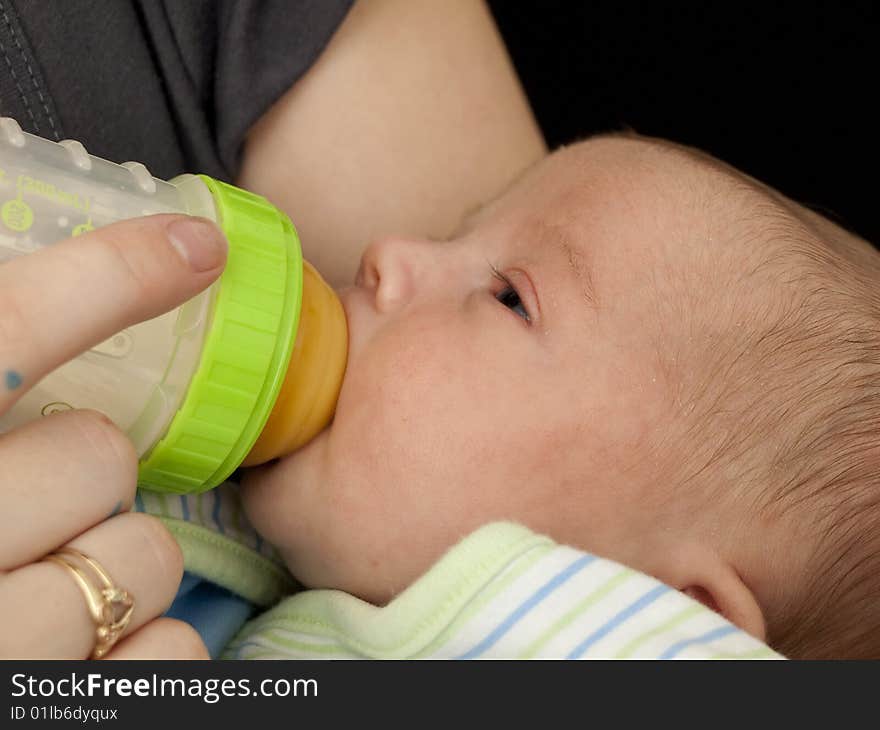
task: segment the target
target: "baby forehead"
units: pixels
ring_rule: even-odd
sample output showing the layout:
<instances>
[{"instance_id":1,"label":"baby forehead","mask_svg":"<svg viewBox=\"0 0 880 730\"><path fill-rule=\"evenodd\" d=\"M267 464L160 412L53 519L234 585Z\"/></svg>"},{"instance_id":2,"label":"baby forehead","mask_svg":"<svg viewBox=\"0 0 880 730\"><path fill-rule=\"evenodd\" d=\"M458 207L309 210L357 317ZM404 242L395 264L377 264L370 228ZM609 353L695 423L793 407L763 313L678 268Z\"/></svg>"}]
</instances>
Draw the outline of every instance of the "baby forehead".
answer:
<instances>
[{"instance_id":1,"label":"baby forehead","mask_svg":"<svg viewBox=\"0 0 880 730\"><path fill-rule=\"evenodd\" d=\"M559 149L546 159L546 165L534 178L526 193L539 203L535 212L540 224L547 227L566 227L588 233L618 237L632 234L650 246L705 240L734 242L737 238L756 237L785 230L797 237L808 233L809 225L798 206L777 192L720 161L699 151L662 140L616 134L597 137Z\"/></svg>"},{"instance_id":2,"label":"baby forehead","mask_svg":"<svg viewBox=\"0 0 880 730\"><path fill-rule=\"evenodd\" d=\"M672 290L704 289L707 281L721 293L747 272L761 271L760 279L776 280L780 267L799 266L825 248L820 234L792 201L714 159L670 143L616 136L593 139L555 151L522 190L519 205L530 210L520 229L537 251L562 250L561 260L590 282L598 300L604 291L617 295L649 284L652 290Z\"/></svg>"},{"instance_id":3,"label":"baby forehead","mask_svg":"<svg viewBox=\"0 0 880 730\"><path fill-rule=\"evenodd\" d=\"M672 208L689 204L704 197L707 191L729 188L736 180L736 171L711 157L667 141L615 134L598 136L560 149L548 157L544 178L545 185L554 179L563 205L599 201L609 204L619 201L636 213L643 210L650 215L655 207Z\"/></svg>"},{"instance_id":4,"label":"baby forehead","mask_svg":"<svg viewBox=\"0 0 880 730\"><path fill-rule=\"evenodd\" d=\"M695 165L652 144L617 138L601 138L558 149L527 177L509 203L509 208L526 213L520 219L520 230L531 240L536 239L561 246L571 257L605 241L634 245L639 242L652 249L662 241L677 238L676 230L691 227L709 212L702 198L706 195L705 183Z\"/></svg>"},{"instance_id":5,"label":"baby forehead","mask_svg":"<svg viewBox=\"0 0 880 730\"><path fill-rule=\"evenodd\" d=\"M693 201L705 187L705 170L715 161L707 157L705 161L672 143L628 134L610 133L595 136L583 141L558 148L527 170L501 195L467 213L453 236L461 236L486 224L511 223L521 229L561 228L570 224L634 221L644 218L656 220L659 215L695 206ZM618 212L623 214L619 220L615 218Z\"/></svg>"}]
</instances>

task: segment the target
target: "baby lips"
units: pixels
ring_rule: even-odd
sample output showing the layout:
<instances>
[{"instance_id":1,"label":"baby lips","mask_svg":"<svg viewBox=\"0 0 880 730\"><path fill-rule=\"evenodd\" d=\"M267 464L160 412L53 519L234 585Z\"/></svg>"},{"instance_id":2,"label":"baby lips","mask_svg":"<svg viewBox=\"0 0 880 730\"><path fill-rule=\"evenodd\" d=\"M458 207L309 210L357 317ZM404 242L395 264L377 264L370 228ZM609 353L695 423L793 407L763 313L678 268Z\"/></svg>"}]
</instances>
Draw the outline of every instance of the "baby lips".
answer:
<instances>
[{"instance_id":1,"label":"baby lips","mask_svg":"<svg viewBox=\"0 0 880 730\"><path fill-rule=\"evenodd\" d=\"M14 120L0 118L0 262L124 218L161 213L184 213L213 219L229 240L227 263L222 276L210 287L175 310L121 332L46 376L0 418L2 432L47 414L74 408L93 408L107 414L131 439L140 457L139 485L152 490L180 493L199 492L221 484L239 465L255 465L294 451L320 432L333 416L347 360L347 326L341 303L335 293L302 257L298 236L288 217L262 197L202 175L181 175L167 182L154 178L140 162L117 164L89 155L78 141L56 143L23 132Z\"/></svg>"}]
</instances>

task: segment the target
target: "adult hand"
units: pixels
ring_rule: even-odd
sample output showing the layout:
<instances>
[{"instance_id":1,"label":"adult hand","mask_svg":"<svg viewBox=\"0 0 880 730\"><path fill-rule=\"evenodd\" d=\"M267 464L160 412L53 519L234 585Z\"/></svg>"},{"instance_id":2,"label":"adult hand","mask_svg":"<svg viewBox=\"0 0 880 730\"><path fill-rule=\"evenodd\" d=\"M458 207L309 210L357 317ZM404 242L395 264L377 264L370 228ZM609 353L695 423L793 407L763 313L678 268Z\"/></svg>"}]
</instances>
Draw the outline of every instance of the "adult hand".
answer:
<instances>
[{"instance_id":1,"label":"adult hand","mask_svg":"<svg viewBox=\"0 0 880 730\"><path fill-rule=\"evenodd\" d=\"M0 435L0 658L87 658L96 643L96 626L72 571L43 557L63 546L75 548L101 564L117 586L126 589L135 600L128 628L106 658L207 658L207 651L195 631L185 623L159 618L175 596L182 574L182 556L175 541L157 518L127 512L135 497L138 458L130 441L108 418L94 411L76 410L52 415ZM127 327L162 314L196 295L218 277L225 263L226 243L212 222L180 215L156 215L112 224L0 265L0 414L8 410L25 391L58 366Z\"/></svg>"}]
</instances>

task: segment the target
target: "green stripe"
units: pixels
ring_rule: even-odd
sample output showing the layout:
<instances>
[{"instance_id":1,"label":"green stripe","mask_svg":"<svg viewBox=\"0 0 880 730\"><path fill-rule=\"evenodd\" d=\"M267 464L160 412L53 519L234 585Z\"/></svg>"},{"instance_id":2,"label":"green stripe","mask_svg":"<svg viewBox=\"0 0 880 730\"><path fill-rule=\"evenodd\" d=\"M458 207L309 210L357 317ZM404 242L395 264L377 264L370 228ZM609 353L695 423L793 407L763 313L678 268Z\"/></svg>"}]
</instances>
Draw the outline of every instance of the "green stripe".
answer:
<instances>
[{"instance_id":1,"label":"green stripe","mask_svg":"<svg viewBox=\"0 0 880 730\"><path fill-rule=\"evenodd\" d=\"M653 637L669 630L679 624L695 615L703 613L706 609L700 605L691 605L677 613L665 622L643 633L629 642L616 654L615 658L627 658L631 656L638 647Z\"/></svg>"},{"instance_id":2,"label":"green stripe","mask_svg":"<svg viewBox=\"0 0 880 730\"><path fill-rule=\"evenodd\" d=\"M583 613L588 608L599 601L628 579L638 574L630 569L623 569L607 580L565 614L553 624L541 635L521 654L520 658L532 658L539 652L542 647Z\"/></svg>"},{"instance_id":3,"label":"green stripe","mask_svg":"<svg viewBox=\"0 0 880 730\"><path fill-rule=\"evenodd\" d=\"M247 660L275 659L279 659L279 654L277 651L267 650L251 650L243 657ZM357 655L351 654L332 657L335 659L354 659L359 658ZM291 657L282 656L281 659L287 659ZM235 658L231 656L226 656L223 658Z\"/></svg>"},{"instance_id":4,"label":"green stripe","mask_svg":"<svg viewBox=\"0 0 880 730\"><path fill-rule=\"evenodd\" d=\"M252 653L249 652L244 658L248 660L274 659L278 658L277 655L272 652L268 651L256 651ZM228 658L234 658L233 656Z\"/></svg>"},{"instance_id":5,"label":"green stripe","mask_svg":"<svg viewBox=\"0 0 880 730\"><path fill-rule=\"evenodd\" d=\"M338 642L334 644L327 643L323 644L314 644L278 635L276 630L269 629L263 634L259 638L270 641L279 647L293 649L304 653L308 653L318 655L329 655L343 653L352 653L350 649L347 650L345 646Z\"/></svg>"},{"instance_id":6,"label":"green stripe","mask_svg":"<svg viewBox=\"0 0 880 730\"><path fill-rule=\"evenodd\" d=\"M258 650L248 658L267 655L272 653L285 655L284 649L289 649L299 653L297 655L330 656L338 657L341 653L351 656L359 656L334 637L334 643L312 643L278 635L280 630L291 630L290 626L272 627L271 623L264 621L246 626L224 650L224 654L233 655L237 654L237 646L245 643L253 638L271 645L262 651Z\"/></svg>"},{"instance_id":7,"label":"green stripe","mask_svg":"<svg viewBox=\"0 0 880 730\"><path fill-rule=\"evenodd\" d=\"M433 653L441 646L446 643L479 611L499 594L508 588L510 584L520 577L539 560L543 558L559 546L553 545L543 545L533 549L517 559L513 566L508 568L502 578L496 579L480 592L477 599L471 603L433 640L420 651L415 654L413 658L418 658Z\"/></svg>"},{"instance_id":8,"label":"green stripe","mask_svg":"<svg viewBox=\"0 0 880 730\"><path fill-rule=\"evenodd\" d=\"M744 659L767 658L778 658L780 655L769 647L762 646L755 649L740 653L717 653L712 656L713 659Z\"/></svg>"}]
</instances>

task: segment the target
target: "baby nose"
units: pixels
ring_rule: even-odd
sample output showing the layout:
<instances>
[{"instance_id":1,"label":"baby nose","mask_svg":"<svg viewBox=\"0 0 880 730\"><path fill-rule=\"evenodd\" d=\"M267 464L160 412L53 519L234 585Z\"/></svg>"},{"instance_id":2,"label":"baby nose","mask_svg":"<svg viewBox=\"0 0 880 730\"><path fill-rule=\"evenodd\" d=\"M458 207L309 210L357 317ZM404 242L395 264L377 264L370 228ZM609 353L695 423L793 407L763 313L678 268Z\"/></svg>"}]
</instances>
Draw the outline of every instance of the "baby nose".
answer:
<instances>
[{"instance_id":1,"label":"baby nose","mask_svg":"<svg viewBox=\"0 0 880 730\"><path fill-rule=\"evenodd\" d=\"M393 237L387 237L371 243L364 252L356 278L355 283L374 292L376 309L381 312L389 312L404 305L412 299L423 276L432 253L433 243L424 240Z\"/></svg>"}]
</instances>

